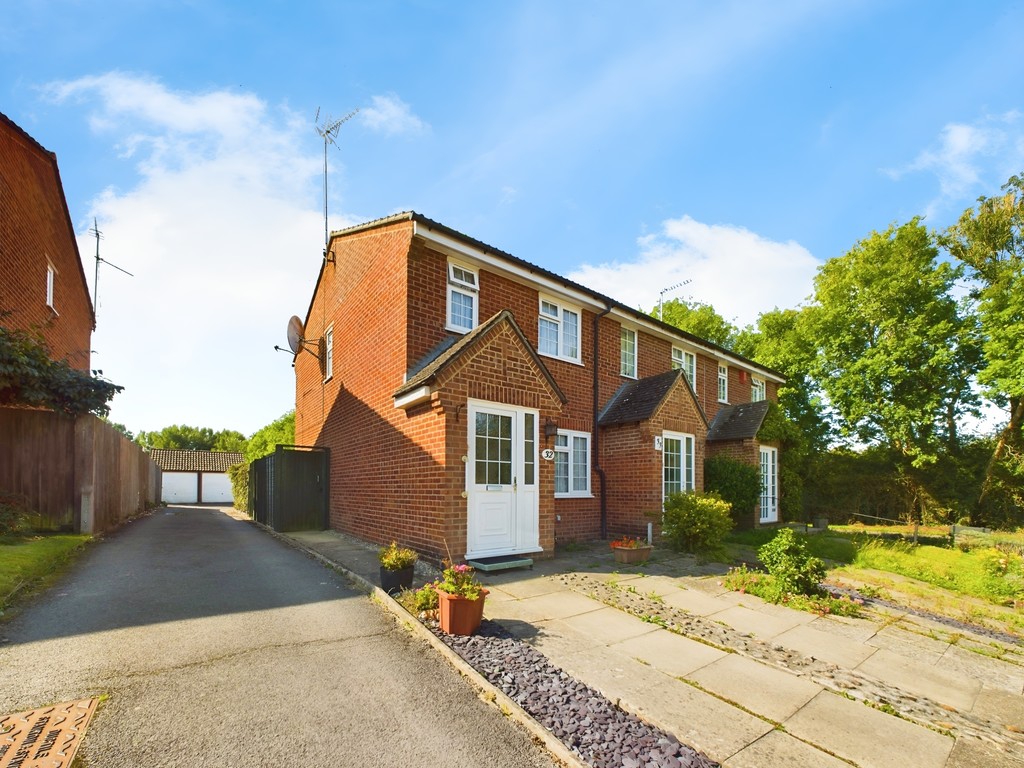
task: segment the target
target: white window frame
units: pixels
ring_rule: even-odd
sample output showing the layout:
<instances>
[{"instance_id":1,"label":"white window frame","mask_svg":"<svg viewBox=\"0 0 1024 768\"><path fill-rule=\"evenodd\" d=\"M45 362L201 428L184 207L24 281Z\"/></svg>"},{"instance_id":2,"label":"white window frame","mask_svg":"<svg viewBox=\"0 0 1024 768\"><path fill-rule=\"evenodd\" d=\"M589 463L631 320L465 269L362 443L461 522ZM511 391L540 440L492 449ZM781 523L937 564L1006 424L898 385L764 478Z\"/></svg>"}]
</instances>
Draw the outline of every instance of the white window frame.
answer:
<instances>
[{"instance_id":1,"label":"white window frame","mask_svg":"<svg viewBox=\"0 0 1024 768\"><path fill-rule=\"evenodd\" d=\"M696 393L696 354L682 349L678 347L673 346L671 351L672 357L671 366L673 370L677 370L682 369L692 390Z\"/></svg>"},{"instance_id":2,"label":"white window frame","mask_svg":"<svg viewBox=\"0 0 1024 768\"><path fill-rule=\"evenodd\" d=\"M767 399L767 391L766 382L764 379L756 377L751 377L751 402L759 402Z\"/></svg>"},{"instance_id":3,"label":"white window frame","mask_svg":"<svg viewBox=\"0 0 1024 768\"><path fill-rule=\"evenodd\" d=\"M48 263L47 265L46 280L46 305L55 311L54 296L56 271L52 264Z\"/></svg>"},{"instance_id":4,"label":"white window frame","mask_svg":"<svg viewBox=\"0 0 1024 768\"><path fill-rule=\"evenodd\" d=\"M661 479L663 504L670 494L666 477L666 458L669 454L669 441L678 441L680 448L680 486L679 491L686 492L691 492L695 490L695 438L692 434L664 431L662 435L662 472Z\"/></svg>"},{"instance_id":5,"label":"white window frame","mask_svg":"<svg viewBox=\"0 0 1024 768\"><path fill-rule=\"evenodd\" d=\"M718 401L722 403L729 403L728 384L728 366L719 362L718 367Z\"/></svg>"},{"instance_id":6,"label":"white window frame","mask_svg":"<svg viewBox=\"0 0 1024 768\"><path fill-rule=\"evenodd\" d=\"M779 520L778 499L779 490L778 485L778 449L774 447L762 446L759 449L761 492L759 503L759 519L762 524L775 522Z\"/></svg>"},{"instance_id":7,"label":"white window frame","mask_svg":"<svg viewBox=\"0 0 1024 768\"><path fill-rule=\"evenodd\" d=\"M538 354L575 363L581 363L582 333L582 314L578 307L565 304L558 300L541 295L539 299L538 312ZM543 348L544 340L542 329L545 323L555 327L555 350ZM571 323L567 322L567 314L575 315L575 334L572 333ZM567 352L571 347L575 349L574 355Z\"/></svg>"},{"instance_id":8,"label":"white window frame","mask_svg":"<svg viewBox=\"0 0 1024 768\"><path fill-rule=\"evenodd\" d=\"M565 438L565 445L559 445L556 438L554 445L556 468L560 460L566 462L568 491L558 491L556 485L555 498L569 498L592 497L591 486L591 434L586 432L567 430L558 430L557 438ZM582 465L574 460L578 458L584 459ZM577 446L576 440L583 440L582 446Z\"/></svg>"},{"instance_id":9,"label":"white window frame","mask_svg":"<svg viewBox=\"0 0 1024 768\"><path fill-rule=\"evenodd\" d=\"M324 382L329 381L333 376L333 323L325 329L324 336Z\"/></svg>"},{"instance_id":10,"label":"white window frame","mask_svg":"<svg viewBox=\"0 0 1024 768\"><path fill-rule=\"evenodd\" d=\"M479 274L477 270L462 263L448 261L447 268L446 312L445 329L458 333L465 333L470 331L478 325L479 307ZM472 312L471 325L467 327L455 324L452 317L453 299L455 295L469 299L472 303ZM466 277L471 276L471 281Z\"/></svg>"},{"instance_id":11,"label":"white window frame","mask_svg":"<svg viewBox=\"0 0 1024 768\"><path fill-rule=\"evenodd\" d=\"M620 326L620 375L629 378L637 379L638 361L638 334L636 330L625 326ZM626 347L627 339L632 336L632 351L631 368L629 364L630 361Z\"/></svg>"}]
</instances>

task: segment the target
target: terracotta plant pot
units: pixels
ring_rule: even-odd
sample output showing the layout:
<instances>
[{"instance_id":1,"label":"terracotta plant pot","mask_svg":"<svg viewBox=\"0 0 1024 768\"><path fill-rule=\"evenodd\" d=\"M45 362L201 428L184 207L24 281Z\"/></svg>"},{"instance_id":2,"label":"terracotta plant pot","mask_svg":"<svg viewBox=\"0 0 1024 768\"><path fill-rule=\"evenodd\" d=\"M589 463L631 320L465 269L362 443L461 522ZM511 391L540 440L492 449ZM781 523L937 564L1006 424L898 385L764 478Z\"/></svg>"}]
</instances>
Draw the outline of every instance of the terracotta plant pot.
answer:
<instances>
[{"instance_id":1,"label":"terracotta plant pot","mask_svg":"<svg viewBox=\"0 0 1024 768\"><path fill-rule=\"evenodd\" d=\"M411 589L414 576L414 564L403 569L397 570L389 570L380 565L380 580L381 588L390 594L395 594L399 592L403 589Z\"/></svg>"},{"instance_id":2,"label":"terracotta plant pot","mask_svg":"<svg viewBox=\"0 0 1024 768\"><path fill-rule=\"evenodd\" d=\"M478 599L472 600L438 590L439 603L438 608L438 616L441 630L447 634L462 635L471 635L478 629L483 617L483 609L488 590L483 589Z\"/></svg>"},{"instance_id":3,"label":"terracotta plant pot","mask_svg":"<svg viewBox=\"0 0 1024 768\"><path fill-rule=\"evenodd\" d=\"M653 548L652 546L645 546L636 548L616 547L612 547L613 554L616 562L624 564L637 564L646 562Z\"/></svg>"}]
</instances>

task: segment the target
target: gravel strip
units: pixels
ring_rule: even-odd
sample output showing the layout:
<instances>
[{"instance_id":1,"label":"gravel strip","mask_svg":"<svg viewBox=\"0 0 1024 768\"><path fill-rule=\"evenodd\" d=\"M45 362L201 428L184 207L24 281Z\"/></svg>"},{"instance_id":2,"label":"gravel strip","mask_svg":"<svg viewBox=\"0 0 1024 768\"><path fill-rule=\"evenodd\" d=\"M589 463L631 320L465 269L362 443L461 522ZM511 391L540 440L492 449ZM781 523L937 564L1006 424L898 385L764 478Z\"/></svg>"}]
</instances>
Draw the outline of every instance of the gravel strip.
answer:
<instances>
[{"instance_id":1,"label":"gravel strip","mask_svg":"<svg viewBox=\"0 0 1024 768\"><path fill-rule=\"evenodd\" d=\"M659 729L622 710L599 693L553 665L543 654L512 635L499 624L485 619L477 633L468 637L448 635L440 631L436 622L427 622L427 626L447 645L591 766L595 768L715 768L720 765Z\"/></svg>"}]
</instances>

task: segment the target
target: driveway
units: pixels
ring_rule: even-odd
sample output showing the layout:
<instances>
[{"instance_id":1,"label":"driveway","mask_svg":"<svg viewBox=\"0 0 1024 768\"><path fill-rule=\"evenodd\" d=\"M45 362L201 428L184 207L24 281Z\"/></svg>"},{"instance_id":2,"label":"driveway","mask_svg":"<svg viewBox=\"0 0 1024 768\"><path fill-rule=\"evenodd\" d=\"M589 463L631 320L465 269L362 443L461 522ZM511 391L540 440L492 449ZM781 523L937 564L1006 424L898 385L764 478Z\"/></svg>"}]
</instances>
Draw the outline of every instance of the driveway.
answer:
<instances>
[{"instance_id":1,"label":"driveway","mask_svg":"<svg viewBox=\"0 0 1024 768\"><path fill-rule=\"evenodd\" d=\"M0 626L0 714L78 698L106 695L78 753L89 766L386 766L551 766L551 759L509 720L477 698L470 687L423 642L413 637L340 576L247 523L214 508L169 507L134 522L93 546L65 579L12 621Z\"/></svg>"}]
</instances>

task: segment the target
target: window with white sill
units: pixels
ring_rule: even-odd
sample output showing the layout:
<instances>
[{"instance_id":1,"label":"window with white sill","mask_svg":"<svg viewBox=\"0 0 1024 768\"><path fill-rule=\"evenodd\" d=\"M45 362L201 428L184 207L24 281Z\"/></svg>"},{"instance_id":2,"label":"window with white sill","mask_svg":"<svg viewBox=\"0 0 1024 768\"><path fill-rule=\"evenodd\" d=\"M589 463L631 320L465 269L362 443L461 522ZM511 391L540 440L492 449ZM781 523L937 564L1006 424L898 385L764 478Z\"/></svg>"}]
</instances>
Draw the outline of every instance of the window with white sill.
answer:
<instances>
[{"instance_id":1,"label":"window with white sill","mask_svg":"<svg viewBox=\"0 0 1024 768\"><path fill-rule=\"evenodd\" d=\"M541 297L540 301L538 325L538 350L540 354L575 362L580 362L581 337L580 314L576 308L566 306L559 302Z\"/></svg>"},{"instance_id":2,"label":"window with white sill","mask_svg":"<svg viewBox=\"0 0 1024 768\"><path fill-rule=\"evenodd\" d=\"M756 402L766 400L766 382L762 379L752 377L751 382L751 402Z\"/></svg>"},{"instance_id":3,"label":"window with white sill","mask_svg":"<svg viewBox=\"0 0 1024 768\"><path fill-rule=\"evenodd\" d=\"M728 367L725 365L718 365L718 398L719 402L728 403Z\"/></svg>"},{"instance_id":4,"label":"window with white sill","mask_svg":"<svg viewBox=\"0 0 1024 768\"><path fill-rule=\"evenodd\" d=\"M583 432L559 430L555 438L554 448L555 454L555 497L590 496L590 434Z\"/></svg>"},{"instance_id":5,"label":"window with white sill","mask_svg":"<svg viewBox=\"0 0 1024 768\"><path fill-rule=\"evenodd\" d=\"M456 263L448 262L448 272L446 329L460 333L465 333L475 328L478 323L478 273L470 268Z\"/></svg>"},{"instance_id":6,"label":"window with white sill","mask_svg":"<svg viewBox=\"0 0 1024 768\"><path fill-rule=\"evenodd\" d=\"M673 370L683 370L691 389L696 393L696 358L695 354L676 347L672 347L672 362L671 366Z\"/></svg>"},{"instance_id":7,"label":"window with white sill","mask_svg":"<svg viewBox=\"0 0 1024 768\"><path fill-rule=\"evenodd\" d=\"M633 378L637 378L637 335L636 331L625 327L621 327L620 336L620 372L622 376Z\"/></svg>"}]
</instances>

